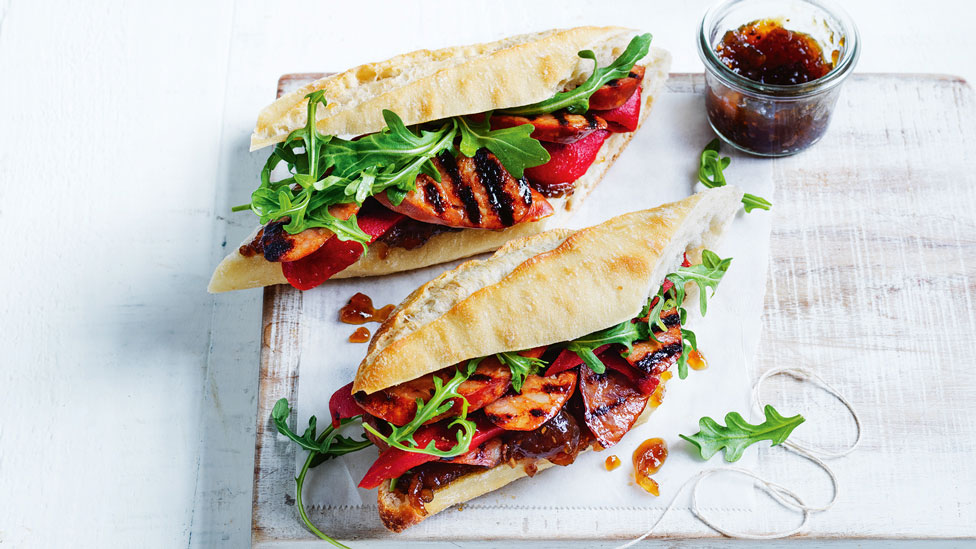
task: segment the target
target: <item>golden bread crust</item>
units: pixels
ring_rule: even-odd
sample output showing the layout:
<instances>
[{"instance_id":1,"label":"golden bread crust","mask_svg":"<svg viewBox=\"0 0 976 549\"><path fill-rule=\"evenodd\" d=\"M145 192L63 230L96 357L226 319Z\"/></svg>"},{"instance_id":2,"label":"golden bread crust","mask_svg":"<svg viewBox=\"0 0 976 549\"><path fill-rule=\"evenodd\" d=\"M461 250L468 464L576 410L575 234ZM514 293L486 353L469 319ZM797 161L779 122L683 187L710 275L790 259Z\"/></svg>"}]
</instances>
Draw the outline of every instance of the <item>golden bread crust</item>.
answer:
<instances>
[{"instance_id":1,"label":"golden bread crust","mask_svg":"<svg viewBox=\"0 0 976 549\"><path fill-rule=\"evenodd\" d=\"M251 139L252 151L284 140L291 131L305 126L307 115L307 93L322 90L328 106L318 109L316 127L325 134L349 137L376 132L386 126L381 112L385 109L396 113L409 125L456 116L530 104L547 99L567 86L579 82L592 70L593 61L579 58L578 51L594 50L601 67L607 65L624 50L636 31L620 27L588 27L557 29L505 38L499 41L433 50L418 50L383 61L365 64L311 83L283 96L261 111Z\"/></svg>"},{"instance_id":2,"label":"golden bread crust","mask_svg":"<svg viewBox=\"0 0 976 549\"><path fill-rule=\"evenodd\" d=\"M566 232L546 233L510 242L486 260L467 262L422 286L401 303L376 333L355 377L353 391L374 392L466 360L506 351L520 350L576 338L635 317L651 292L661 284L665 275L680 264L684 252L714 245L738 209L742 192L733 186L707 190L671 204L619 216L565 237Z\"/></svg>"},{"instance_id":3,"label":"golden bread crust","mask_svg":"<svg viewBox=\"0 0 976 549\"><path fill-rule=\"evenodd\" d=\"M384 253L372 248L356 263L333 277L337 279L383 275L415 269L463 258L495 250L509 240L543 232L547 228L561 225L571 213L579 208L585 198L596 186L633 137L635 132L611 134L605 141L594 162L583 176L576 181L574 194L566 199L550 199L556 213L535 223L523 223L501 231L489 231L478 229L468 229L436 235L423 245L412 250L393 248ZM215 270L208 287L210 294L287 283L282 273L280 263L267 261L261 254L248 257L242 256L236 248L224 258ZM642 106L638 130L651 111L654 101L665 84L671 58L665 51L653 49L643 62L647 64L643 83ZM241 244L249 242L253 239L255 232Z\"/></svg>"}]
</instances>

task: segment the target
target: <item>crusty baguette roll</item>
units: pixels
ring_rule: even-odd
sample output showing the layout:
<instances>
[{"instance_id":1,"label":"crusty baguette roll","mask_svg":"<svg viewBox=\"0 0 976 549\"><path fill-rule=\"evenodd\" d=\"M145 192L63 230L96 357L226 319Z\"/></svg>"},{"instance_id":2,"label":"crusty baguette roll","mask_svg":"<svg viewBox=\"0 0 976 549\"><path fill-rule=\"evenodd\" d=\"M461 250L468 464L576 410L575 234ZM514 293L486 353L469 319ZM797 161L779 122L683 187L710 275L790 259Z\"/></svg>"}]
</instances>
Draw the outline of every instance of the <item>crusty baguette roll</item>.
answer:
<instances>
[{"instance_id":1,"label":"crusty baguette roll","mask_svg":"<svg viewBox=\"0 0 976 549\"><path fill-rule=\"evenodd\" d=\"M527 104L546 99L562 89L568 83L577 83L592 71L593 61L579 59L577 51L588 48L597 52L600 66L604 66L623 51L635 31L614 27L604 28L583 27L574 29L519 36L494 43L404 54L383 62L365 65L317 81L281 98L262 112L252 139L252 148L280 141L292 130L304 125L306 114L304 96L312 91L326 89L326 98L336 110L318 109L326 113L317 126L324 133L339 133L339 122L331 122L333 112L338 113L343 101L349 101L356 113L373 108L381 124L353 132L359 134L377 131L383 128L381 112L384 108L393 110L409 124L453 116ZM647 56L638 62L646 67L639 127L635 132L610 134L589 170L576 181L574 194L566 198L550 198L555 214L536 222L522 223L503 230L467 229L435 235L420 247L412 249L373 246L353 265L337 274L333 278L375 276L415 269L495 250L509 240L543 232L548 228L560 226L594 188L646 119L667 78L671 55L659 48L651 48ZM245 257L235 248L220 263L213 274L207 291L214 293L286 283L280 263L267 261L261 254ZM488 70L495 76L488 88L500 99L495 102L481 103L466 110L432 111L426 115L415 115L416 105L407 101L396 103L399 93L420 89L428 101L442 106L476 95L470 72ZM509 85L519 81L518 90L547 82L558 74L557 85L545 85L546 94L508 103ZM518 72L520 64L510 64L512 57L521 57L534 66L551 58L553 65L540 72ZM375 74L376 82L361 84L357 75ZM555 65L565 68L562 73L555 72ZM571 51L572 63L564 60ZM256 231L243 242L251 242Z\"/></svg>"},{"instance_id":2,"label":"crusty baguette roll","mask_svg":"<svg viewBox=\"0 0 976 549\"><path fill-rule=\"evenodd\" d=\"M700 261L702 249L713 248L739 209L742 191L729 186L704 191L677 202L619 216L601 224L577 231L555 230L507 243L488 259L469 261L421 286L403 301L378 330L357 373L352 390L369 393L402 383L467 359L570 340L635 317L670 272L680 265L686 252L693 263ZM386 528L398 532L443 510L498 489L529 474L523 461L512 466L506 463L462 476L433 491L433 498L421 510L412 506L406 497L391 490L386 482L378 488L378 512ZM658 405L652 397L634 426L644 423ZM547 460L539 460L530 466L539 472L555 465Z\"/></svg>"},{"instance_id":3,"label":"crusty baguette roll","mask_svg":"<svg viewBox=\"0 0 976 549\"><path fill-rule=\"evenodd\" d=\"M408 296L378 329L355 376L353 391L370 393L408 381L471 358L524 349L574 339L633 318L662 283L665 276L679 266L686 251L694 262L701 249L714 246L740 206L741 190L728 186L704 191L677 202L616 217L601 224L577 231L557 230L509 242L487 259L469 261L425 284Z\"/></svg>"}]
</instances>

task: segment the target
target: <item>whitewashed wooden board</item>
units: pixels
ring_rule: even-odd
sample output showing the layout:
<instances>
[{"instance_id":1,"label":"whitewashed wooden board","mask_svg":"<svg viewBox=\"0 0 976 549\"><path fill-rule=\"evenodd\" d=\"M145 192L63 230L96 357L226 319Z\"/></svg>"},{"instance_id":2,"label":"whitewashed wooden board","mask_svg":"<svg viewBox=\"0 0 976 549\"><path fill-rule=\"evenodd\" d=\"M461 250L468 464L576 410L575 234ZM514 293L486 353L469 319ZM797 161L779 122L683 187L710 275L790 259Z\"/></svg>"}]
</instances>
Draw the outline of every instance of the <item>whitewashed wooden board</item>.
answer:
<instances>
[{"instance_id":1,"label":"whitewashed wooden board","mask_svg":"<svg viewBox=\"0 0 976 549\"><path fill-rule=\"evenodd\" d=\"M762 340L754 374L782 366L803 366L821 373L850 398L861 415L866 433L861 448L848 458L831 462L843 488L835 509L814 517L805 538L976 538L976 360L976 314L973 307L976 266L975 109L972 88L956 77L881 75L854 75L842 94L831 129L822 142L809 151L789 158L772 160L776 191ZM299 523L292 494L295 445L278 442L268 416L278 397L295 398L300 360L301 293L285 286L265 289L252 516L252 540L255 545L301 545L314 539ZM843 443L853 437L852 425L832 399L786 381L771 385L766 398L786 409L802 409L815 428L804 433ZM829 498L829 484L810 466L778 449L761 450L763 472L816 502ZM747 518L756 529L789 526L797 517L765 511ZM671 75L668 93L701 93L701 75ZM716 537L713 531L700 527L677 533L684 541ZM313 75L292 75L287 79L307 79Z\"/></svg>"}]
</instances>

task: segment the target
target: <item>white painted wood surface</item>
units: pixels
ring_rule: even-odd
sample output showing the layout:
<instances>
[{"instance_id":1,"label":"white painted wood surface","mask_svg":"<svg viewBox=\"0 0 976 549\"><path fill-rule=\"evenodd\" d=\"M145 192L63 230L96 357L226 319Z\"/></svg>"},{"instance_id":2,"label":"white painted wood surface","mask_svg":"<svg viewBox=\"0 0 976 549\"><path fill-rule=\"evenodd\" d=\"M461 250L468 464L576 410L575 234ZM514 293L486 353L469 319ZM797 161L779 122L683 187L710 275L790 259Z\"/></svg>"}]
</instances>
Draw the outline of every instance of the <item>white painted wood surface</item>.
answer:
<instances>
[{"instance_id":1,"label":"white painted wood surface","mask_svg":"<svg viewBox=\"0 0 976 549\"><path fill-rule=\"evenodd\" d=\"M696 24L708 2L534 2L322 3L188 2L72 3L30 0L0 0L0 239L4 244L0 386L0 543L14 547L245 546L250 538L250 503L262 292L246 292L212 298L203 291L224 239L236 244L251 221L226 220L229 205L245 201L263 157L247 153L247 138L257 110L267 102L281 73L343 67L412 49L487 40L509 33L592 22L635 25L655 32L655 42L673 51L676 71L701 71L692 43ZM855 131L833 161L854 167L851 179L898 184L853 196L862 209L822 208L827 197L812 187L798 190L801 199L822 207L777 212L792 239L781 246L810 253L803 262L773 264L774 272L798 269L788 285L769 294L781 312L767 320L787 360L887 364L891 370L872 378L866 369L848 368L845 380L859 389L878 429L864 449L891 458L893 466L881 471L902 474L906 483L890 497L911 498L910 492L947 493L944 505L914 518L893 515L877 532L897 533L904 523L934 524L932 535L955 535L955 528L939 529L938 517L972 519L972 508L952 508L950 497L966 489L924 483L937 449L963 456L951 467L971 476L974 437L940 437L946 448L899 453L889 443L904 437L907 450L921 446L914 437L929 428L971 429L965 409L948 406L972 394L972 316L952 315L939 303L971 299L973 264L940 243L940 221L971 252L974 224L961 196L973 154L959 144L931 145L938 132L906 127L875 144ZM973 10L968 1L865 1L845 3L863 31L862 71L952 73L976 79L976 59L970 53ZM941 116L933 101L905 92L894 95L905 105L872 114L871 121L903 122L908 115ZM872 215L916 202L934 209L928 217L882 225ZM842 343L828 351L817 351L817 334L803 325L821 317L837 323L823 332ZM815 273L838 285L826 308L813 313L804 305L826 299L805 273ZM823 153L820 148L781 166L785 178L822 175L799 163ZM878 347L861 347L864 335L899 344L908 361ZM907 156L888 158L887 148L927 143ZM820 223L829 240L817 240L800 221ZM833 268L826 260L837 254L865 260ZM870 304L871 318L848 318L862 301ZM886 498L884 491L859 494L870 505ZM845 237L860 234L864 248L852 248ZM899 376L916 370L915 391ZM859 513L844 508L845 521L856 523ZM898 330L916 322L912 340ZM771 353L761 358L761 369L773 365ZM911 308L896 307L902 295Z\"/></svg>"},{"instance_id":2,"label":"white painted wood surface","mask_svg":"<svg viewBox=\"0 0 976 549\"><path fill-rule=\"evenodd\" d=\"M865 437L858 452L831 463L843 492L834 509L815 518L803 535L819 538L976 538L976 468L968 466L976 436L976 417L967 414L976 386L969 349L976 331L974 312L976 177L964 169L975 158L976 130L965 122L976 116L976 97L971 87L956 78L874 74L854 77L844 92L830 136L813 149L795 157L771 160L776 191L762 340L753 375L782 366L806 368L827 379L849 398L860 414ZM302 293L276 287L265 291L265 334L258 408L252 541L261 546L312 539L296 519L292 478L297 447L277 436L268 419L273 402L286 395L294 404L301 371ZM809 422L797 432L817 445L839 450L853 439L853 422L833 398L813 388L775 378L763 395L785 413L802 412ZM823 472L785 450L761 447L758 472L799 492L811 506L828 500L832 492ZM726 509L709 513L740 531L787 531L798 517L767 504L755 511L741 513ZM672 540L712 538L716 534L681 510L659 529ZM368 507L324 511L360 526L364 542L391 541L384 531L376 534L374 511ZM671 75L667 94L703 94L701 75ZM492 524L513 519L510 509L488 506L470 510ZM311 508L309 514L318 525L338 522ZM621 529L614 524L589 542L596 542ZM509 543L528 538L517 529L504 539ZM934 311L926 305L933 298L941 304ZM645 511L648 525L659 512ZM477 531L459 539L477 540ZM644 527L631 529L635 538Z\"/></svg>"},{"instance_id":3,"label":"white painted wood surface","mask_svg":"<svg viewBox=\"0 0 976 549\"><path fill-rule=\"evenodd\" d=\"M976 386L973 351L976 335L976 175L965 167L976 160L976 97L971 87L956 79L876 76L856 77L841 100L830 140L802 155L774 162L778 206L771 238L770 271L757 373L778 366L801 366L821 372L854 401L866 429L860 450L833 465L850 496L841 499L833 511L817 519L814 531L825 536L976 537L976 416L973 405ZM818 400L794 391L769 398L805 410L818 408ZM821 437L837 438L836 427L850 434L850 426L811 421ZM795 461L771 460L776 478L786 479ZM820 417L844 417L836 405Z\"/></svg>"}]
</instances>

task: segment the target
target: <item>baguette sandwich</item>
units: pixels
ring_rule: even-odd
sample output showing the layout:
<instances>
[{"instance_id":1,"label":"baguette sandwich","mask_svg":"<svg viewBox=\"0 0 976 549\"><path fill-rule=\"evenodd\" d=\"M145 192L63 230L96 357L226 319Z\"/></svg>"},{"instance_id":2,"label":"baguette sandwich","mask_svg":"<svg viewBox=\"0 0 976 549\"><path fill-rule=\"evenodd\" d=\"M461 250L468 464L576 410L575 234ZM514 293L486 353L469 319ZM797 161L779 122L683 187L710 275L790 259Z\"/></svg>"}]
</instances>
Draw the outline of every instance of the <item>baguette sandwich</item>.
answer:
<instances>
[{"instance_id":1,"label":"baguette sandwich","mask_svg":"<svg viewBox=\"0 0 976 549\"><path fill-rule=\"evenodd\" d=\"M469 261L421 286L402 302L376 333L352 383L338 390L329 402L333 426L360 416L368 439L379 448L379 456L360 483L360 488L378 488L379 516L387 528L398 532L440 511L556 465L569 466L581 451L611 447L658 406L672 366L685 378L687 355L698 350L694 335L686 327L685 297L696 293L704 315L708 289L712 294L731 262L710 252L738 209L742 193L732 186L705 191L659 208L626 214L580 231L555 230L509 242L488 259Z\"/></svg>"},{"instance_id":2,"label":"baguette sandwich","mask_svg":"<svg viewBox=\"0 0 976 549\"><path fill-rule=\"evenodd\" d=\"M250 203L234 209L254 211L262 225L218 265L207 289L217 292L287 283L309 290L330 278L373 276L418 268L494 250L513 238L536 234L562 223L592 190L641 125L667 77L671 57L666 51L650 47L651 36L620 27L581 27L512 37L490 43L410 53L322 78L280 98L261 112L251 139L251 149L274 146Z\"/></svg>"}]
</instances>

